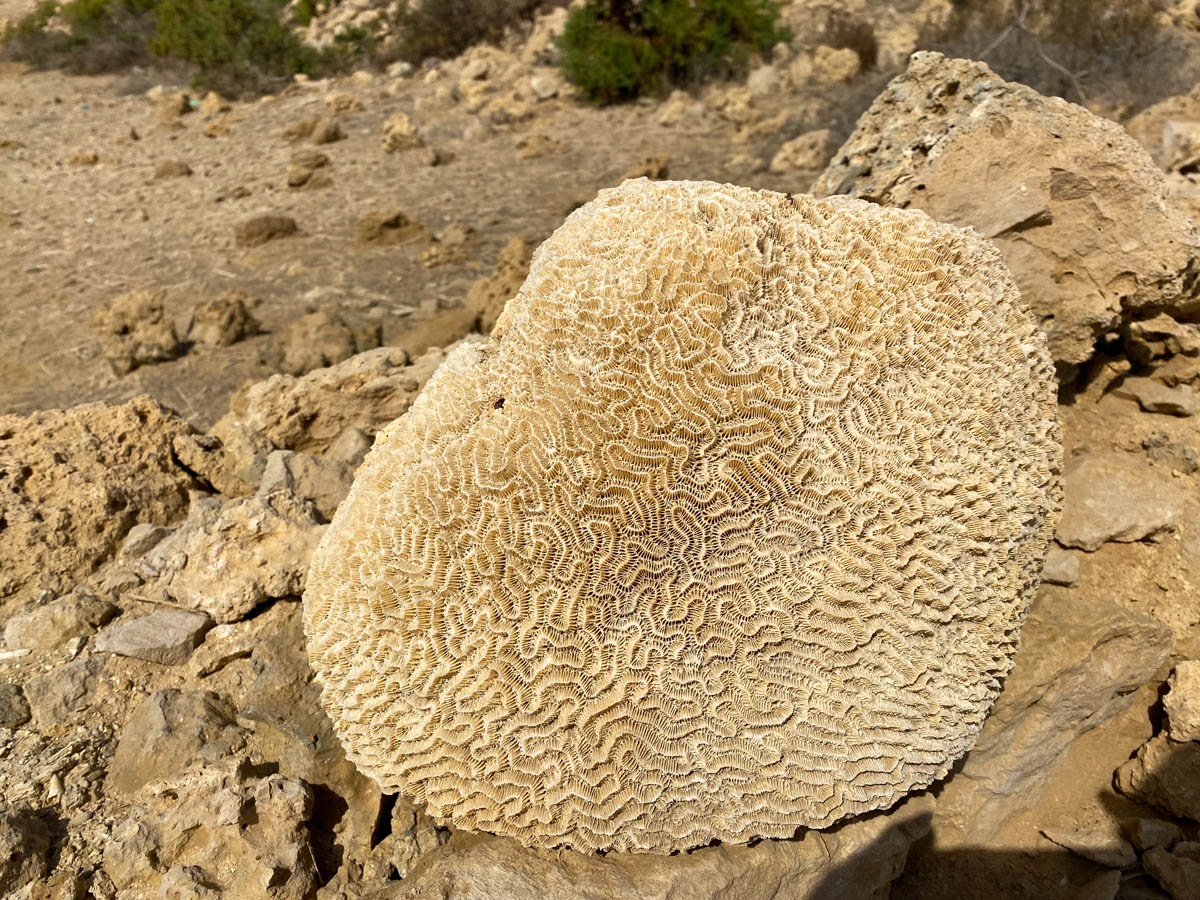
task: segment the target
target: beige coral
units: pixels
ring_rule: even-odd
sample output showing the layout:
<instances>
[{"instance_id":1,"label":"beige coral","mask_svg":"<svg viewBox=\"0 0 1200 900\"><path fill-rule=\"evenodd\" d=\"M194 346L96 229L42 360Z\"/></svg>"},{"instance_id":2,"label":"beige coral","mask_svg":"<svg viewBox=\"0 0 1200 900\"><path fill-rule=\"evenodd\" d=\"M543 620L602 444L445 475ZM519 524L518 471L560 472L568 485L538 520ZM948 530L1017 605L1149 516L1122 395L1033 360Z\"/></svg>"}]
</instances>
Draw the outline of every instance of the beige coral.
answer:
<instances>
[{"instance_id":1,"label":"beige coral","mask_svg":"<svg viewBox=\"0 0 1200 900\"><path fill-rule=\"evenodd\" d=\"M536 253L529 276L485 343L464 344L451 353L408 412L383 430L313 559L304 605L309 652L330 715L350 759L384 787L423 802L438 821L513 836L533 846L661 851L787 835L892 803L939 778L971 746L1009 668L1057 514L1060 460L1053 369L1044 344L994 247L970 231L935 223L922 213L712 184L639 180L605 192L575 213Z\"/></svg>"}]
</instances>

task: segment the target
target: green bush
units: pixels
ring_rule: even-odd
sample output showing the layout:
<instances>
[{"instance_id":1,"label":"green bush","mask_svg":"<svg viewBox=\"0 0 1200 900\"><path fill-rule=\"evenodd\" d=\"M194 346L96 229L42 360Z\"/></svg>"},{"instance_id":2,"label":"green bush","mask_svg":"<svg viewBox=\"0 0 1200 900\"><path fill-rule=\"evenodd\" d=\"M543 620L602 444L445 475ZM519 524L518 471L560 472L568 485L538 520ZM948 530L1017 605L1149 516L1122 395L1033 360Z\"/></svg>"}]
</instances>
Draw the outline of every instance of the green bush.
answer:
<instances>
[{"instance_id":1,"label":"green bush","mask_svg":"<svg viewBox=\"0 0 1200 900\"><path fill-rule=\"evenodd\" d=\"M194 86L215 90L233 96L273 89L296 72L314 73L347 62L345 44L324 56L302 42L282 20L284 0L69 0L65 2L46 2L4 33L3 55L45 67L61 67L75 73L109 71L138 63L147 64L157 56L194 64ZM50 27L56 17L63 27Z\"/></svg>"},{"instance_id":2,"label":"green bush","mask_svg":"<svg viewBox=\"0 0 1200 900\"><path fill-rule=\"evenodd\" d=\"M671 85L694 83L700 79L729 73L744 66L753 53L767 53L777 42L791 40L791 34L779 25L779 7L773 0L613 0L590 0L571 14L559 44L563 52L561 70L591 101L610 103L664 90Z\"/></svg>"}]
</instances>

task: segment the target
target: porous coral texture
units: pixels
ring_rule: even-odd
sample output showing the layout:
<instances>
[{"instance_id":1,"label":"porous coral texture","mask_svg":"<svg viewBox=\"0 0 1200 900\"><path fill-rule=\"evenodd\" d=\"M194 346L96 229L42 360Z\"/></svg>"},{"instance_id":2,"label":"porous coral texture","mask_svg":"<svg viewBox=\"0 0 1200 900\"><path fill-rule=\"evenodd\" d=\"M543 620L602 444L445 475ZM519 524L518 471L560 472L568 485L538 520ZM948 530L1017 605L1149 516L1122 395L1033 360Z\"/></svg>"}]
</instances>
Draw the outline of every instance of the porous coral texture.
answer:
<instances>
[{"instance_id":1,"label":"porous coral texture","mask_svg":"<svg viewBox=\"0 0 1200 900\"><path fill-rule=\"evenodd\" d=\"M1052 363L995 248L972 232L935 223L922 213L705 183L642 181L608 190L576 212L537 252L528 278L487 341L452 351L411 409L382 432L314 557L304 605L309 651L327 709L351 759L387 789L420 800L441 822L513 836L532 846L657 851L786 835L890 804L941 777L972 744L1008 670L1058 510L1060 457Z\"/></svg>"}]
</instances>

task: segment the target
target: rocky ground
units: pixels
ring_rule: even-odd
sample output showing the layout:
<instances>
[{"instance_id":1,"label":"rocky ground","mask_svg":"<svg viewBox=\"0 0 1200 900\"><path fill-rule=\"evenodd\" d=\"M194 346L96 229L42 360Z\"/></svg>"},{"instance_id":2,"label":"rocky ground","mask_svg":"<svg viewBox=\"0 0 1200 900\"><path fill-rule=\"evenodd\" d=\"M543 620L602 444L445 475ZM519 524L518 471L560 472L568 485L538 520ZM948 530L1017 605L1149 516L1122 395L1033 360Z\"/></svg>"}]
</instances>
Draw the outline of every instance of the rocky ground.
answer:
<instances>
[{"instance_id":1,"label":"rocky ground","mask_svg":"<svg viewBox=\"0 0 1200 900\"><path fill-rule=\"evenodd\" d=\"M0 895L35 898L867 897L1196 898L1200 893L1200 450L1193 383L1200 374L1200 92L1187 93L1200 67L1195 12L1181 3L1161 25L1169 73L1097 59L1084 109L1002 78L978 63L910 51L927 45L956 49L946 32L950 3L859 4L793 3L788 12L803 38L740 81L602 111L578 104L553 69L555 14L507 48L478 48L453 61L292 87L255 103L191 95L146 73L86 78L0 68L0 298L0 742ZM486 331L523 278L531 249L598 189L632 176L715 179L780 190L851 194L974 226L997 242L1048 337L1060 374L1066 472L1064 513L1014 669L976 747L949 778L891 810L791 839L670 856L535 854L510 841L441 828L401 797L384 795L346 761L319 706L304 652L298 607L309 555L378 429L406 410L452 343ZM1011 67L1028 81L1078 100L1059 74L1017 57ZM873 59L844 44L845 14L872 23Z\"/></svg>"}]
</instances>

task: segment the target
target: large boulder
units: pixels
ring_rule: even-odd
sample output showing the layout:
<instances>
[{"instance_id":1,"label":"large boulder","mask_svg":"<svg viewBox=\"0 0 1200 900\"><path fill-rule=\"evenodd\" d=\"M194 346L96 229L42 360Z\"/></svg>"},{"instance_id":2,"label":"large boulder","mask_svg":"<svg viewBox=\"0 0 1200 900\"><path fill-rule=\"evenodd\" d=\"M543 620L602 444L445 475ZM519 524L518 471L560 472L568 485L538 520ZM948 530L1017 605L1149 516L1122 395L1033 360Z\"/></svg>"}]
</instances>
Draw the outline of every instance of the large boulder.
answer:
<instances>
[{"instance_id":1,"label":"large boulder","mask_svg":"<svg viewBox=\"0 0 1200 900\"><path fill-rule=\"evenodd\" d=\"M1043 96L1025 86L1004 81L981 62L947 58L936 52L914 53L906 72L894 79L860 119L856 129L812 187L815 195L845 194L889 205L921 208L940 221L972 226L999 246L1025 299L1040 319L1061 374L1067 376L1091 357L1096 339L1140 311L1192 312L1196 306L1194 279L1200 236L1186 215L1167 203L1165 177L1142 147L1119 126L1061 99Z\"/></svg>"},{"instance_id":2,"label":"large boulder","mask_svg":"<svg viewBox=\"0 0 1200 900\"><path fill-rule=\"evenodd\" d=\"M61 593L111 555L134 524L146 522L166 524L185 514L192 475L176 462L171 442L190 430L184 421L149 397L141 396L121 405L86 404L67 410L45 410L29 416L0 415L0 522L4 523L0 543L0 599L19 592L33 596L42 588Z\"/></svg>"}]
</instances>

